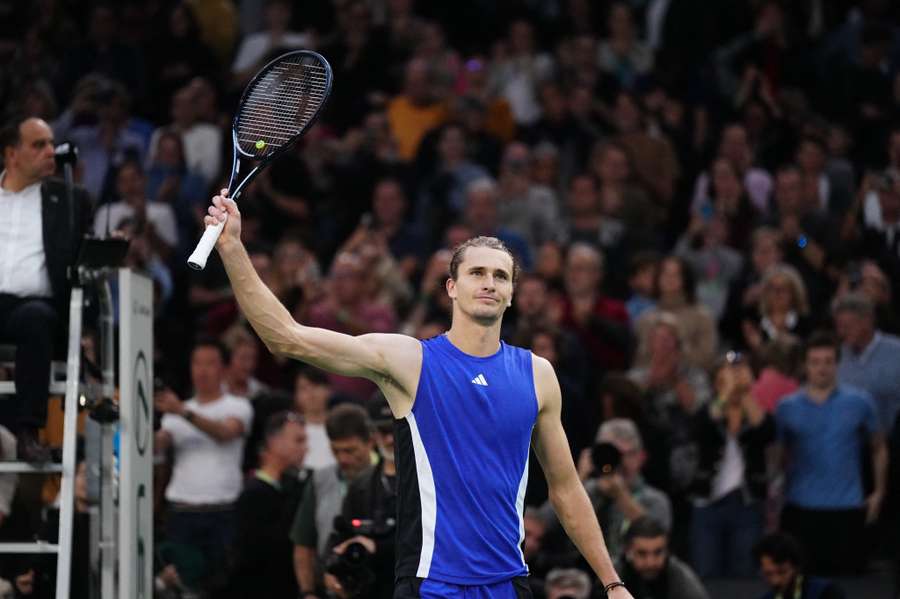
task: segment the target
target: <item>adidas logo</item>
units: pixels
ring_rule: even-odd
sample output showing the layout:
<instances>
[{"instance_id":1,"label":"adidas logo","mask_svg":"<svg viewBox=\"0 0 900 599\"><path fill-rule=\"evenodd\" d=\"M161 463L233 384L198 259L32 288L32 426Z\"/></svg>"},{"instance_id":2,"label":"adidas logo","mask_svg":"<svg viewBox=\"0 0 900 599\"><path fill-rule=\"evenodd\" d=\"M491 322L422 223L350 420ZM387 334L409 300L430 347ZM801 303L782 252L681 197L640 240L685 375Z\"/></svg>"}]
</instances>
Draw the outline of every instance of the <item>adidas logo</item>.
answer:
<instances>
[{"instance_id":1,"label":"adidas logo","mask_svg":"<svg viewBox=\"0 0 900 599\"><path fill-rule=\"evenodd\" d=\"M473 378L471 382L477 385L484 386L488 386L488 384L483 374L480 374Z\"/></svg>"}]
</instances>

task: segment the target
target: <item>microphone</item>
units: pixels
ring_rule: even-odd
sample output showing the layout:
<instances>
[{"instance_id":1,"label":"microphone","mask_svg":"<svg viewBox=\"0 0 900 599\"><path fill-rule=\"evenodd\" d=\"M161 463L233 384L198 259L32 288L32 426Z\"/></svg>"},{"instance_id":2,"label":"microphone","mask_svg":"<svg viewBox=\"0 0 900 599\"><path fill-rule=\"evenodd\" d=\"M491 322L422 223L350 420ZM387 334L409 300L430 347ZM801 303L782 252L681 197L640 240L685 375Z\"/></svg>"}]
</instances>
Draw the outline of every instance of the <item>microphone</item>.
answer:
<instances>
[{"instance_id":1,"label":"microphone","mask_svg":"<svg viewBox=\"0 0 900 599\"><path fill-rule=\"evenodd\" d=\"M65 141L55 146L54 151L55 159L58 166L69 165L73 165L77 162L78 156L78 148L72 141Z\"/></svg>"}]
</instances>

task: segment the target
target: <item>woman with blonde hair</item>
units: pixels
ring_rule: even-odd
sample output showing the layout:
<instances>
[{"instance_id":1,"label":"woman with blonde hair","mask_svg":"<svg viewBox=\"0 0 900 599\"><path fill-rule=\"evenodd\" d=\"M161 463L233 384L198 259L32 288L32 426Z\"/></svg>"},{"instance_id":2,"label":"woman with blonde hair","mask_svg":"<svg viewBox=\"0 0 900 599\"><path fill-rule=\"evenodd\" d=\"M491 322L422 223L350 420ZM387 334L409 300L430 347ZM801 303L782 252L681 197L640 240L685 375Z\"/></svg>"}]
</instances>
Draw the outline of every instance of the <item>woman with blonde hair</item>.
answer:
<instances>
[{"instance_id":1,"label":"woman with blonde hair","mask_svg":"<svg viewBox=\"0 0 900 599\"><path fill-rule=\"evenodd\" d=\"M758 352L765 342L787 335L803 339L811 331L810 308L806 287L798 271L793 267L786 264L777 264L766 271L762 280L762 289L757 306L749 310L742 322L743 339L746 346L754 352Z\"/></svg>"}]
</instances>

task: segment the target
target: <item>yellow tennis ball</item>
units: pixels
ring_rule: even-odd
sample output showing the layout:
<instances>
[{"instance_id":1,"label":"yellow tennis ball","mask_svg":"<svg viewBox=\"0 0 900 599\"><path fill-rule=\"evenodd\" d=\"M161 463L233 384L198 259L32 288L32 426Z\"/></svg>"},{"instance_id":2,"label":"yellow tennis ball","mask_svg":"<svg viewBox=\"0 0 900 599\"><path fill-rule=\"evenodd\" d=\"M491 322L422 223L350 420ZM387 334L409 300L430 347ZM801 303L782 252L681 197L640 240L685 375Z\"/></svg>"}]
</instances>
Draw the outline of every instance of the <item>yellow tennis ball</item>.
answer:
<instances>
[{"instance_id":1,"label":"yellow tennis ball","mask_svg":"<svg viewBox=\"0 0 900 599\"><path fill-rule=\"evenodd\" d=\"M264 140L258 140L255 144L255 146L256 148L261 150L262 149L265 147L266 143Z\"/></svg>"}]
</instances>

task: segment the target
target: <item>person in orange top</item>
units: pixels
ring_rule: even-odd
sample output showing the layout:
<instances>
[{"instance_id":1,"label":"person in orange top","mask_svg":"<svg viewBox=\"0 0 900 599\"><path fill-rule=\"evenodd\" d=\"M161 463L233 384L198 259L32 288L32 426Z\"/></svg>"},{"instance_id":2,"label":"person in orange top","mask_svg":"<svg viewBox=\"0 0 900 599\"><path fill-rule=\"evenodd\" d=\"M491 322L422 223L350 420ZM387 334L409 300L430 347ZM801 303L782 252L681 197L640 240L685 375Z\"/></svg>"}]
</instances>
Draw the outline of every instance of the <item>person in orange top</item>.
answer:
<instances>
[{"instance_id":1,"label":"person in orange top","mask_svg":"<svg viewBox=\"0 0 900 599\"><path fill-rule=\"evenodd\" d=\"M419 59L412 59L407 63L405 75L403 92L390 100L387 111L389 124L397 145L399 154L402 160L409 161L414 158L423 137L430 130L444 123L448 117L448 111L445 101L435 97L432 88L430 71L426 61Z\"/></svg>"}]
</instances>

